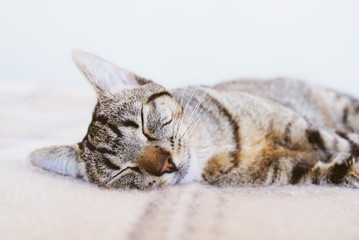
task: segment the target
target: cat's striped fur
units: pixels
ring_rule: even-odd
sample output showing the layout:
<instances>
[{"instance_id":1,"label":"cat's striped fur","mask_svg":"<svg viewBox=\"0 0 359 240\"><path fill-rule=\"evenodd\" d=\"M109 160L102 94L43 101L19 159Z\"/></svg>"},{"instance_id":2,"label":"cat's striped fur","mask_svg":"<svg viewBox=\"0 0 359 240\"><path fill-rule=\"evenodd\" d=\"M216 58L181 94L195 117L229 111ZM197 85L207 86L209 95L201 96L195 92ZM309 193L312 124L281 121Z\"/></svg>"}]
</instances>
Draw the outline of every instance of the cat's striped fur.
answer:
<instances>
[{"instance_id":1,"label":"cat's striped fur","mask_svg":"<svg viewBox=\"0 0 359 240\"><path fill-rule=\"evenodd\" d=\"M355 98L326 89L310 85L304 82L284 79L275 79L266 81L246 80L227 82L211 87L191 87L169 91L154 82L141 78L91 54L76 51L72 57L80 70L97 91L98 99L87 134L81 142L73 145L48 147L33 151L30 155L33 164L52 171L83 178L102 187L147 189L190 182L203 182L216 185L247 186L276 184L280 185L305 183L322 184L337 184L346 186L359 187L359 134L359 101Z\"/></svg>"}]
</instances>

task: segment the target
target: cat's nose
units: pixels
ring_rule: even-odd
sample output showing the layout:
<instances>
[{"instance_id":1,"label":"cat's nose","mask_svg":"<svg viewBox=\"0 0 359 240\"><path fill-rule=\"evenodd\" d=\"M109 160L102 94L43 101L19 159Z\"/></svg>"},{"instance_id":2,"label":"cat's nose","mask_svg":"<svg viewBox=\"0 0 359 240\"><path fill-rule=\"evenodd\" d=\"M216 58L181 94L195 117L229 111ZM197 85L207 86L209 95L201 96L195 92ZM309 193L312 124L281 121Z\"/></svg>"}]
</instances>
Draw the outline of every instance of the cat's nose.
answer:
<instances>
[{"instance_id":1,"label":"cat's nose","mask_svg":"<svg viewBox=\"0 0 359 240\"><path fill-rule=\"evenodd\" d=\"M168 152L160 148L151 147L147 147L144 151L143 155L140 157L139 161L139 165L147 172L155 176L161 176L166 173L171 173L178 170L175 164L172 159L171 153Z\"/></svg>"},{"instance_id":2,"label":"cat's nose","mask_svg":"<svg viewBox=\"0 0 359 240\"><path fill-rule=\"evenodd\" d=\"M178 170L172 159L170 154L167 154L165 157L163 164L160 171L160 175L164 174L165 173L171 173L175 171L179 171Z\"/></svg>"}]
</instances>

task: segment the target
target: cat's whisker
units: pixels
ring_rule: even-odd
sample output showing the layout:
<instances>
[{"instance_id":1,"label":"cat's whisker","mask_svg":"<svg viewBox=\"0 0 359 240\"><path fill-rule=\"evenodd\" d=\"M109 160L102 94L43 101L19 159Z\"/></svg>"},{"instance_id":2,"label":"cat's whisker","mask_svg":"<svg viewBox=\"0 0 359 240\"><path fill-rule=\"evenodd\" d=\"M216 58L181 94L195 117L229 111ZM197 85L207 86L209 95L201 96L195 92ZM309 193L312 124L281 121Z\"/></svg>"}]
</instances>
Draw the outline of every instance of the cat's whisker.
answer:
<instances>
[{"instance_id":1,"label":"cat's whisker","mask_svg":"<svg viewBox=\"0 0 359 240\"><path fill-rule=\"evenodd\" d=\"M192 93L190 97L187 101L185 108L184 108L182 112L181 110L181 116L178 128L177 129L177 134L179 129L180 128L186 112L190 102L195 94L198 88L198 86Z\"/></svg>"},{"instance_id":2,"label":"cat's whisker","mask_svg":"<svg viewBox=\"0 0 359 240\"><path fill-rule=\"evenodd\" d=\"M174 135L176 127L178 123L180 113L181 109L181 106L179 105L176 106L176 111L174 112L172 117L173 119L172 131L171 134L173 137L174 139Z\"/></svg>"},{"instance_id":3,"label":"cat's whisker","mask_svg":"<svg viewBox=\"0 0 359 240\"><path fill-rule=\"evenodd\" d=\"M187 102L185 107L183 111L183 113L181 117L179 126L178 126L176 134L176 138L177 138L179 130L180 130L184 120L184 118L186 114L189 104L197 90L198 90L199 87L196 87L192 94Z\"/></svg>"},{"instance_id":4,"label":"cat's whisker","mask_svg":"<svg viewBox=\"0 0 359 240\"><path fill-rule=\"evenodd\" d=\"M190 116L188 121L189 123L188 125L192 124L190 123L199 115L197 115L199 111L197 111L200 105L203 101L207 94L207 92L206 92L202 94L200 98L197 102L197 103L194 108Z\"/></svg>"},{"instance_id":5,"label":"cat's whisker","mask_svg":"<svg viewBox=\"0 0 359 240\"><path fill-rule=\"evenodd\" d=\"M224 105L221 103L220 104L216 104L216 105L209 109L205 112L198 118L196 120L197 122L196 125L200 119L201 120L204 116L206 114L210 111L214 109L215 108L222 106Z\"/></svg>"},{"instance_id":6,"label":"cat's whisker","mask_svg":"<svg viewBox=\"0 0 359 240\"><path fill-rule=\"evenodd\" d=\"M194 125L190 127L193 129L193 127L195 127L204 116L206 114L215 108L220 106L223 104L217 104L217 105L208 110L197 119L196 118L196 122L193 124Z\"/></svg>"},{"instance_id":7,"label":"cat's whisker","mask_svg":"<svg viewBox=\"0 0 359 240\"><path fill-rule=\"evenodd\" d=\"M209 109L205 112L199 117L196 119L192 125L188 127L184 134L181 136L179 140L180 140L194 128L206 114L215 108L220 106L224 104L218 104Z\"/></svg>"},{"instance_id":8,"label":"cat's whisker","mask_svg":"<svg viewBox=\"0 0 359 240\"><path fill-rule=\"evenodd\" d=\"M187 129L185 131L184 135L188 130L190 127L191 129L191 126L196 119L198 119L198 116L202 116L199 114L201 114L203 110L211 100L213 98L211 97L210 97L198 112L196 115L196 118L192 121L187 124ZM180 139L181 139L184 137L182 136Z\"/></svg>"},{"instance_id":9,"label":"cat's whisker","mask_svg":"<svg viewBox=\"0 0 359 240\"><path fill-rule=\"evenodd\" d=\"M178 116L176 120L176 124L172 125L176 127L173 129L173 133L172 134L174 135L175 128L177 131L179 123L183 113L183 101L184 95L187 89L187 86L182 92L180 103L179 108L180 106L180 110L178 111L176 112L178 112L177 116ZM178 130L176 133L177 135ZM175 136L174 137L175 139Z\"/></svg>"},{"instance_id":10,"label":"cat's whisker","mask_svg":"<svg viewBox=\"0 0 359 240\"><path fill-rule=\"evenodd\" d=\"M193 118L190 118L190 120L188 124L187 123L188 128L187 126L188 129L199 115L200 116L201 113L204 108L205 108L212 98L211 96L201 108L198 112L198 110L197 106L201 106L200 105L203 101L205 97L208 93L206 91L206 93L202 99L200 99L192 113L193 115L194 113ZM186 130L185 133L187 130L186 128Z\"/></svg>"},{"instance_id":11,"label":"cat's whisker","mask_svg":"<svg viewBox=\"0 0 359 240\"><path fill-rule=\"evenodd\" d=\"M172 135L174 139L176 138L177 130L180 123L181 118L183 110L182 102L182 98L181 100L181 102L178 106L176 110L177 110L176 115L176 121L173 126L174 127ZM181 94L184 94L184 90L183 93Z\"/></svg>"}]
</instances>

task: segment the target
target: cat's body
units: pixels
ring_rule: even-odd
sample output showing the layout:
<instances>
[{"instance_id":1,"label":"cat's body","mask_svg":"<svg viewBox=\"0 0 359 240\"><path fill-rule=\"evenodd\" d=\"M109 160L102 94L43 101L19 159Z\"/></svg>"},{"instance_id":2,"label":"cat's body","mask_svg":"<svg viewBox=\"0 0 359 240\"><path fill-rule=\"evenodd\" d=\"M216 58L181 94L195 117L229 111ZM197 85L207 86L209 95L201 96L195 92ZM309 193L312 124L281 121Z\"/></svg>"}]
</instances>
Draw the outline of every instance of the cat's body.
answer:
<instances>
[{"instance_id":1,"label":"cat's body","mask_svg":"<svg viewBox=\"0 0 359 240\"><path fill-rule=\"evenodd\" d=\"M357 185L349 179L356 178L357 172L350 167L352 161L356 162L357 148L355 143L359 138L355 133L345 134L351 132L358 131L358 118L356 109L359 105L355 99L337 92L318 87L312 86L304 82L287 79L274 79L269 81L243 80L223 83L213 87L197 89L194 99L200 98L202 92L206 92L215 100L210 102L204 107L205 111L214 107L215 111L209 111L193 131L191 138L197 140L193 141L197 159L203 170L200 180L219 185L254 185L308 183L345 183L349 185ZM194 100L190 103L191 111L199 100ZM219 121L213 120L212 114L216 116L220 113ZM180 90L172 94L179 100ZM230 138L230 148L227 142ZM225 124L224 129L219 129ZM211 147L205 148L206 144ZM220 103L221 107L216 107Z\"/></svg>"},{"instance_id":2,"label":"cat's body","mask_svg":"<svg viewBox=\"0 0 359 240\"><path fill-rule=\"evenodd\" d=\"M309 183L320 184L338 184L359 187L359 166L357 162L359 147L358 101L348 96L329 90L313 86L300 81L277 79L265 81L247 80L228 82L211 87L191 87L169 91L159 85L118 68L103 60L87 53L77 52L74 56L75 63L97 91L99 100L93 114L93 119L83 141L75 145L50 147L36 150L29 156L35 165L64 174L81 177L100 186L112 188L132 188L145 189L191 182L203 182L221 186L226 185L236 186Z\"/></svg>"}]
</instances>

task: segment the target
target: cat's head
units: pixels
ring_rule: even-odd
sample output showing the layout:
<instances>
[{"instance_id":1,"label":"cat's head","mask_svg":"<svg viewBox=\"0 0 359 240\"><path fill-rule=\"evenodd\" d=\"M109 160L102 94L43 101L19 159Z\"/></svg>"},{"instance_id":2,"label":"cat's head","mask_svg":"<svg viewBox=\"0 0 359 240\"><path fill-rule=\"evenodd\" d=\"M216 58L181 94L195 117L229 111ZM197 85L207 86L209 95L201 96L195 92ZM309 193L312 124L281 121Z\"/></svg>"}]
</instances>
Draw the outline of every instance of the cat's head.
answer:
<instances>
[{"instance_id":1,"label":"cat's head","mask_svg":"<svg viewBox=\"0 0 359 240\"><path fill-rule=\"evenodd\" d=\"M151 81L142 78L94 55L80 51L74 51L72 56L75 63L85 77L96 90L98 102L93 113L92 121L89 126L87 134L80 143L71 145L53 146L38 149L30 153L29 157L33 165L62 174L82 178L103 187L129 189L129 188L144 189L154 188L167 185L173 185L181 182L188 171L190 156L189 140L187 136L181 138L184 129L179 127L180 123L185 120L181 111L182 107L165 88Z\"/></svg>"}]
</instances>

